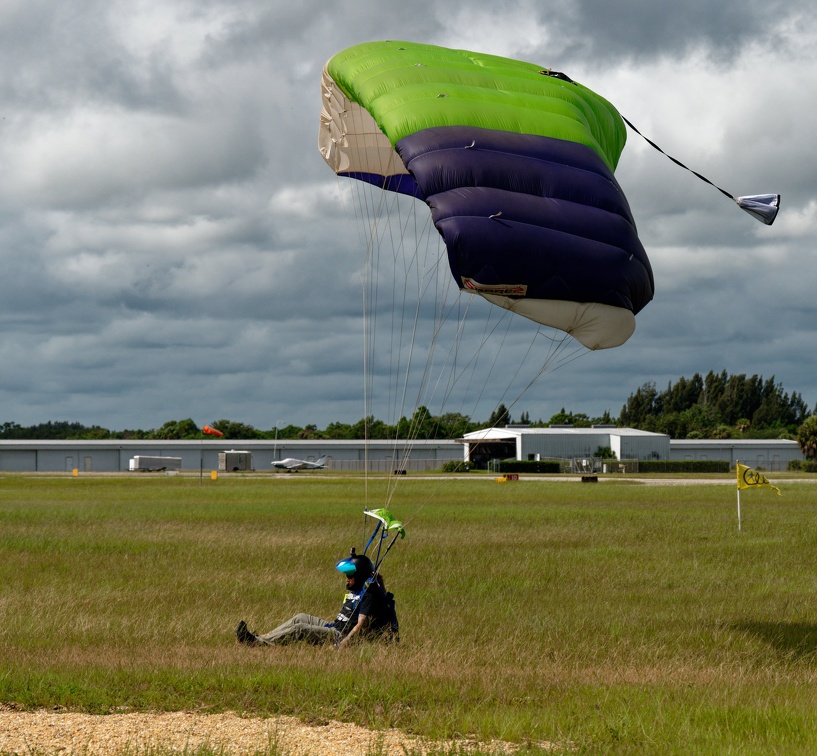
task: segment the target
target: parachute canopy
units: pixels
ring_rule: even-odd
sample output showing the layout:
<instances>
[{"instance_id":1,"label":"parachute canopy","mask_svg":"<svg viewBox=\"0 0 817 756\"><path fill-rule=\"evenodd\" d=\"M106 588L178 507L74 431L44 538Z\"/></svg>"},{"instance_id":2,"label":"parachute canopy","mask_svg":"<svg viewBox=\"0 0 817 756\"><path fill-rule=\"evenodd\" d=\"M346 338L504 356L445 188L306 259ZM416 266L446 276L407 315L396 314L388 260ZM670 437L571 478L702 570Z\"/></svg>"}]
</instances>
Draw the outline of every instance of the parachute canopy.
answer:
<instances>
[{"instance_id":1,"label":"parachute canopy","mask_svg":"<svg viewBox=\"0 0 817 756\"><path fill-rule=\"evenodd\" d=\"M625 124L611 103L564 75L532 64L489 55L406 42L374 42L354 46L334 56L325 66L322 83L323 107L318 147L334 172L424 200L446 245L450 268L458 286L536 322L561 329L591 349L619 346L635 331L635 315L653 298L654 282L648 258L638 238L628 203L613 174L626 140Z\"/></svg>"},{"instance_id":2,"label":"parachute canopy","mask_svg":"<svg viewBox=\"0 0 817 756\"><path fill-rule=\"evenodd\" d=\"M384 532L393 531L397 533L401 538L405 538L405 529L402 522L396 519L392 513L388 509L382 508L364 511L365 515L371 517L380 523Z\"/></svg>"}]
</instances>

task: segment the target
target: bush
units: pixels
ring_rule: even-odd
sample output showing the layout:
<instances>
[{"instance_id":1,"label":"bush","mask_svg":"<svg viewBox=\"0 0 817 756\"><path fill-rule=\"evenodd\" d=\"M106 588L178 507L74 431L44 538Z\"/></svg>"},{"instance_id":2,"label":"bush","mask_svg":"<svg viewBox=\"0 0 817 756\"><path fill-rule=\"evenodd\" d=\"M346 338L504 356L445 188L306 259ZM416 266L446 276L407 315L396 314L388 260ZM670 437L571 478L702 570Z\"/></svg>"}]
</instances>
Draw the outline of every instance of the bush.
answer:
<instances>
[{"instance_id":1,"label":"bush","mask_svg":"<svg viewBox=\"0 0 817 756\"><path fill-rule=\"evenodd\" d=\"M657 472L682 473L728 473L730 470L730 463L725 460L648 460L644 461L640 461L638 470L642 473Z\"/></svg>"},{"instance_id":2,"label":"bush","mask_svg":"<svg viewBox=\"0 0 817 756\"><path fill-rule=\"evenodd\" d=\"M787 469L790 471L797 471L813 473L817 473L817 461L799 460L791 460L788 464Z\"/></svg>"},{"instance_id":3,"label":"bush","mask_svg":"<svg viewBox=\"0 0 817 756\"><path fill-rule=\"evenodd\" d=\"M557 461L548 461L502 460L499 464L497 472L536 473L561 473L561 464Z\"/></svg>"},{"instance_id":4,"label":"bush","mask_svg":"<svg viewBox=\"0 0 817 756\"><path fill-rule=\"evenodd\" d=\"M470 472L473 468L470 462L453 460L445 463L442 468L442 472L447 473L459 473Z\"/></svg>"}]
</instances>

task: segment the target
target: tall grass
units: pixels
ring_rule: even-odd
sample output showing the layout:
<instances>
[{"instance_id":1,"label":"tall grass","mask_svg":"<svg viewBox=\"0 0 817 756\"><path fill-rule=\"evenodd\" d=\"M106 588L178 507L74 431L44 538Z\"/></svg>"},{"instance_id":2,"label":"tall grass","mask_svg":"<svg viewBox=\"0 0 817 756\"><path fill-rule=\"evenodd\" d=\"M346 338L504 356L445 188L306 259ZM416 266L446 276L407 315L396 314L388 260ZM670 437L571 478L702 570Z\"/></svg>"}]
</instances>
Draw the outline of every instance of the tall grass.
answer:
<instances>
[{"instance_id":1,"label":"tall grass","mask_svg":"<svg viewBox=\"0 0 817 756\"><path fill-rule=\"evenodd\" d=\"M635 483L495 482L487 477L440 482L411 477L401 482L391 507L408 525L409 536L393 548L382 570L398 601L402 640L398 647L363 645L343 652L313 647L251 648L237 646L233 632L239 619L264 632L300 610L332 618L341 602L343 581L332 564L364 539L362 483L349 477L224 478L201 485L197 477L56 478L0 477L0 701L107 712L122 708L295 714L311 721L349 719L377 728L393 726L438 739L468 734L479 738L569 744L581 752L807 753L817 751L817 606L815 487L801 481L782 482L783 497L762 490L743 493L743 531L736 528L735 489L729 485L646 486ZM377 498L380 483L369 481L370 496Z\"/></svg>"}]
</instances>

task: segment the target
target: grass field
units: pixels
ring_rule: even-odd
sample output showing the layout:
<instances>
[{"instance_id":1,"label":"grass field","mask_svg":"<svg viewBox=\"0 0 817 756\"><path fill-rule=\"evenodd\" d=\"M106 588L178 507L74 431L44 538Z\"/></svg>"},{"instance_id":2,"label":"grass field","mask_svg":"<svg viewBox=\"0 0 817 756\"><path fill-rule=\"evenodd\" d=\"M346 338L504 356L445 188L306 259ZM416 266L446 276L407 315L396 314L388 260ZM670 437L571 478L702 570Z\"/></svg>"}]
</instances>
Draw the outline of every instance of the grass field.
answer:
<instances>
[{"instance_id":1,"label":"grass field","mask_svg":"<svg viewBox=\"0 0 817 756\"><path fill-rule=\"evenodd\" d=\"M31 708L60 706L92 712L127 710L188 710L294 714L310 721L338 719L445 739L465 735L523 743L556 742L580 752L705 753L817 753L817 486L805 481L780 480L781 498L768 489L742 492L743 529L737 532L734 485L653 486L625 480L588 485L577 482L532 481L498 484L486 476L443 481L411 476L400 482L391 509L408 525L408 537L394 547L382 569L389 588L396 594L401 625L400 646L363 645L343 652L314 647L248 648L235 644L234 629L239 619L264 632L300 610L332 618L342 599L343 581L332 565L363 541L363 482L356 478L330 478L321 474L272 478L151 476L96 478L5 476L0 481L0 700ZM378 506L385 483L369 481L368 504Z\"/></svg>"}]
</instances>

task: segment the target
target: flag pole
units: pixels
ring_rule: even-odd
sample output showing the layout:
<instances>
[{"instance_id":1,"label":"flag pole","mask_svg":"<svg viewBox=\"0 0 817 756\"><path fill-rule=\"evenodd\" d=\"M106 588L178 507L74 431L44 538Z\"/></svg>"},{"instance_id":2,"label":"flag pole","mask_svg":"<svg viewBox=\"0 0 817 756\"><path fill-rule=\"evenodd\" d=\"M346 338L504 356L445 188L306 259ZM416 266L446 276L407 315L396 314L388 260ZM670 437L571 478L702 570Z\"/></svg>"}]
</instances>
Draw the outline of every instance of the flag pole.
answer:
<instances>
[{"instance_id":1,"label":"flag pole","mask_svg":"<svg viewBox=\"0 0 817 756\"><path fill-rule=\"evenodd\" d=\"M739 479L738 477L737 494L737 513L738 531L741 531L741 517L740 496L740 492ZM739 461L736 461L736 474L739 475Z\"/></svg>"},{"instance_id":2,"label":"flag pole","mask_svg":"<svg viewBox=\"0 0 817 756\"><path fill-rule=\"evenodd\" d=\"M737 493L737 509L738 527L738 531L741 531L741 518L740 495L740 491L738 488Z\"/></svg>"}]
</instances>

